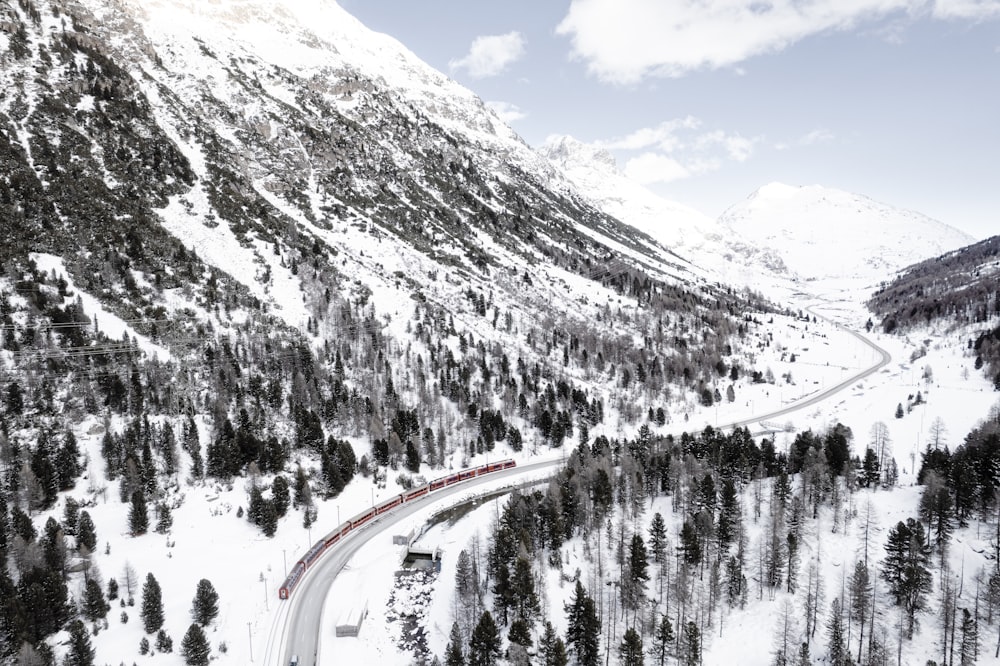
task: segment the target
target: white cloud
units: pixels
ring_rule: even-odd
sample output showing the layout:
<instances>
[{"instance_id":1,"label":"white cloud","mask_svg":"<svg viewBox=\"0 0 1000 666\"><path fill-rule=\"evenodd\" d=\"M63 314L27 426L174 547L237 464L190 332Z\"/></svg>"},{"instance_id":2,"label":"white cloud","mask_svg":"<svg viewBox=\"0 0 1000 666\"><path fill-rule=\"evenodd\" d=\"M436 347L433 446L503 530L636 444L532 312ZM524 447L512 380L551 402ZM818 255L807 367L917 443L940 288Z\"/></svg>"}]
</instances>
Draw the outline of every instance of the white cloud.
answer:
<instances>
[{"instance_id":1,"label":"white cloud","mask_svg":"<svg viewBox=\"0 0 1000 666\"><path fill-rule=\"evenodd\" d=\"M802 146L810 146L825 143L829 143L833 141L835 137L833 133L825 129L816 129L803 136L798 140L798 144Z\"/></svg>"},{"instance_id":2,"label":"white cloud","mask_svg":"<svg viewBox=\"0 0 1000 666\"><path fill-rule=\"evenodd\" d=\"M484 78L498 75L525 53L525 41L522 35L516 30L502 35L484 36L476 37L471 45L469 53L462 58L450 61L448 66L453 70L464 69L472 78Z\"/></svg>"},{"instance_id":3,"label":"white cloud","mask_svg":"<svg viewBox=\"0 0 1000 666\"><path fill-rule=\"evenodd\" d=\"M649 151L627 161L624 168L625 175L631 179L641 184L646 185L654 183L667 183L689 177L691 173L687 168L669 156L650 152Z\"/></svg>"},{"instance_id":4,"label":"white cloud","mask_svg":"<svg viewBox=\"0 0 1000 666\"><path fill-rule=\"evenodd\" d=\"M489 101L485 103L499 116L502 121L508 125L522 119L526 118L527 114L521 110L518 106L507 102L499 101Z\"/></svg>"},{"instance_id":5,"label":"white cloud","mask_svg":"<svg viewBox=\"0 0 1000 666\"><path fill-rule=\"evenodd\" d=\"M979 21L1000 17L1000 0L940 0L934 3L933 15L938 18L947 19L955 19Z\"/></svg>"},{"instance_id":6,"label":"white cloud","mask_svg":"<svg viewBox=\"0 0 1000 666\"><path fill-rule=\"evenodd\" d=\"M827 144L833 142L836 137L831 131L823 128L819 128L802 135L791 143L785 142L780 142L774 145L774 149L779 151L786 150L793 147L808 147L823 144Z\"/></svg>"},{"instance_id":7,"label":"white cloud","mask_svg":"<svg viewBox=\"0 0 1000 666\"><path fill-rule=\"evenodd\" d=\"M557 33L571 37L573 56L586 62L589 72L605 81L620 84L634 84L649 76L680 76L695 70L731 67L755 55L779 51L809 36L829 31L849 29L864 23L895 16L927 15L940 19L983 20L1000 17L1000 0L790 0L576 0L572 0L568 12L557 28Z\"/></svg>"},{"instance_id":8,"label":"white cloud","mask_svg":"<svg viewBox=\"0 0 1000 666\"><path fill-rule=\"evenodd\" d=\"M640 150L655 147L663 151L670 152L677 149L681 142L678 133L682 130L697 129L700 125L700 120L691 116L683 118L666 121L655 127L640 129L626 136L606 142L602 142L601 146L608 149L629 150Z\"/></svg>"},{"instance_id":9,"label":"white cloud","mask_svg":"<svg viewBox=\"0 0 1000 666\"><path fill-rule=\"evenodd\" d=\"M637 130L625 136L596 143L603 149L621 152L640 153L627 159L623 171L629 177L641 183L669 182L721 169L727 162L746 162L752 155L755 147L762 139L758 137L748 138L720 130L702 131L702 120L692 116L664 121L656 126Z\"/></svg>"}]
</instances>

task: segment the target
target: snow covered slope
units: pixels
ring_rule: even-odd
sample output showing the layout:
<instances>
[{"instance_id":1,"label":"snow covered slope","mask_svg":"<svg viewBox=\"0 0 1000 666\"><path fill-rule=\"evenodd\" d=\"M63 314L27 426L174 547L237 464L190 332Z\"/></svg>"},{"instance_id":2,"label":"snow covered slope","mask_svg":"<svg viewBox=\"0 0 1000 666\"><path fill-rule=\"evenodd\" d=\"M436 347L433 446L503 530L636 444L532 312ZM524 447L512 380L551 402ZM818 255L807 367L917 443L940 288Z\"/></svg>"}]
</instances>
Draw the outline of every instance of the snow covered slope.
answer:
<instances>
[{"instance_id":1,"label":"snow covered slope","mask_svg":"<svg viewBox=\"0 0 1000 666\"><path fill-rule=\"evenodd\" d=\"M699 211L662 197L624 175L617 167L614 157L607 151L566 136L552 136L538 150L560 169L565 176L601 210L647 234L709 275L715 280L758 287L772 273L783 276L785 268L780 257L766 247L752 247L736 230L726 227Z\"/></svg>"},{"instance_id":2,"label":"snow covered slope","mask_svg":"<svg viewBox=\"0 0 1000 666\"><path fill-rule=\"evenodd\" d=\"M759 189L744 201L731 207L720 216L718 223L749 240L752 245L773 248L779 253L790 272L806 280L840 277L855 277L878 281L913 263L971 243L974 239L961 231L916 212L892 207L863 196L820 186L795 187L779 183L771 183Z\"/></svg>"}]
</instances>

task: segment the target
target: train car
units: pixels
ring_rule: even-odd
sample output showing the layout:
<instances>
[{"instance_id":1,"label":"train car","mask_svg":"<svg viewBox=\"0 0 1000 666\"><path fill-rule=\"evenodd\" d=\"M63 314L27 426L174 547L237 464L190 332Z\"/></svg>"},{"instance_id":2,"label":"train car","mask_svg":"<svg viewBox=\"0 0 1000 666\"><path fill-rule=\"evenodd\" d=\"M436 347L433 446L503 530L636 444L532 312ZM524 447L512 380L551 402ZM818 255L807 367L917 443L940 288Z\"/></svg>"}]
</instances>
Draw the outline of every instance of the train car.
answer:
<instances>
[{"instance_id":1,"label":"train car","mask_svg":"<svg viewBox=\"0 0 1000 666\"><path fill-rule=\"evenodd\" d=\"M398 495L393 498L377 506L375 510L376 515L380 515L403 503L403 495Z\"/></svg>"},{"instance_id":2,"label":"train car","mask_svg":"<svg viewBox=\"0 0 1000 666\"><path fill-rule=\"evenodd\" d=\"M305 564L306 568L310 567L322 554L326 548L326 544L325 540L321 540L314 545L306 554L301 561Z\"/></svg>"},{"instance_id":3,"label":"train car","mask_svg":"<svg viewBox=\"0 0 1000 666\"><path fill-rule=\"evenodd\" d=\"M365 512L351 519L350 524L352 529L355 529L369 520L376 515L374 507Z\"/></svg>"},{"instance_id":4,"label":"train car","mask_svg":"<svg viewBox=\"0 0 1000 666\"><path fill-rule=\"evenodd\" d=\"M491 463L485 466L485 472L483 467L479 468L479 474L495 472L504 469L511 468L516 466L516 462L511 459Z\"/></svg>"},{"instance_id":5,"label":"train car","mask_svg":"<svg viewBox=\"0 0 1000 666\"><path fill-rule=\"evenodd\" d=\"M310 548L304 557L296 563L279 590L279 598L284 600L290 597L307 569L315 563L327 549L333 546L351 531L363 525L374 517L389 511L403 503L413 500L449 485L504 469L508 469L516 466L516 461L509 459L463 470L445 477L438 478L420 487L394 497L358 515L344 523Z\"/></svg>"},{"instance_id":6,"label":"train car","mask_svg":"<svg viewBox=\"0 0 1000 666\"><path fill-rule=\"evenodd\" d=\"M410 491L403 495L403 502L408 502L412 500L416 499L429 493L430 491L430 484L426 484L418 488Z\"/></svg>"},{"instance_id":7,"label":"train car","mask_svg":"<svg viewBox=\"0 0 1000 666\"><path fill-rule=\"evenodd\" d=\"M279 589L279 598L285 600L289 598L300 580L305 571L305 564L300 560L295 565Z\"/></svg>"}]
</instances>

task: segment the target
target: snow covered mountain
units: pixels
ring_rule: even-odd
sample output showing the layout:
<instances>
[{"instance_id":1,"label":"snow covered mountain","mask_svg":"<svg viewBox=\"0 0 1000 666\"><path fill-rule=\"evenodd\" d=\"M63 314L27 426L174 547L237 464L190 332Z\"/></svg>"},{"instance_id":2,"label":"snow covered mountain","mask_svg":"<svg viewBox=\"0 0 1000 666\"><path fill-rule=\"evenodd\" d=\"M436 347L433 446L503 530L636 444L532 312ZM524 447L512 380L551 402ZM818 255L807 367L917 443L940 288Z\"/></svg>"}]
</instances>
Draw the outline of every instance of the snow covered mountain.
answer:
<instances>
[{"instance_id":1,"label":"snow covered mountain","mask_svg":"<svg viewBox=\"0 0 1000 666\"><path fill-rule=\"evenodd\" d=\"M916 212L892 207L863 196L820 186L797 187L772 182L759 189L743 201L729 208L719 217L719 225L747 239L752 246L774 248L792 274L807 280L837 277L854 277L877 282L913 263L972 243L974 239L961 231Z\"/></svg>"},{"instance_id":2,"label":"snow covered mountain","mask_svg":"<svg viewBox=\"0 0 1000 666\"><path fill-rule=\"evenodd\" d=\"M607 151L566 136L552 136L538 150L562 171L571 182L601 210L647 234L714 280L760 287L762 279L784 274L785 268L780 257L766 246L754 247L736 231L726 227L697 210L666 199L625 176L617 167L614 157Z\"/></svg>"}]
</instances>

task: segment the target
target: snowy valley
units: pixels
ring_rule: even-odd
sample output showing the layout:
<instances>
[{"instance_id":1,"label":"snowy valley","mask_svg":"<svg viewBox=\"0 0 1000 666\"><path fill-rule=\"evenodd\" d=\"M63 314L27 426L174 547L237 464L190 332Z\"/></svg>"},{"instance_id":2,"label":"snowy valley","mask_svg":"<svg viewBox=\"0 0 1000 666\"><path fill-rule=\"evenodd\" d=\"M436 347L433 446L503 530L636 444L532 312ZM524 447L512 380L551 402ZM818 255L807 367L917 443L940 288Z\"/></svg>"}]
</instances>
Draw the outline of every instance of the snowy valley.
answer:
<instances>
[{"instance_id":1,"label":"snowy valley","mask_svg":"<svg viewBox=\"0 0 1000 666\"><path fill-rule=\"evenodd\" d=\"M0 219L0 664L289 664L547 664L995 663L1000 627L999 411L1000 304L994 247L921 215L821 186L768 185L715 220L656 196L620 175L609 155L564 136L534 151L473 94L331 2L20 0L0 11ZM287 600L277 592L306 552L350 519L436 479L507 458L518 466L386 512L328 551ZM406 545L439 552L439 571L402 573ZM887 572L888 542L908 544L909 570ZM887 586L915 574L916 588L892 595ZM360 621L358 636L336 636L336 626Z\"/></svg>"}]
</instances>

